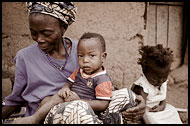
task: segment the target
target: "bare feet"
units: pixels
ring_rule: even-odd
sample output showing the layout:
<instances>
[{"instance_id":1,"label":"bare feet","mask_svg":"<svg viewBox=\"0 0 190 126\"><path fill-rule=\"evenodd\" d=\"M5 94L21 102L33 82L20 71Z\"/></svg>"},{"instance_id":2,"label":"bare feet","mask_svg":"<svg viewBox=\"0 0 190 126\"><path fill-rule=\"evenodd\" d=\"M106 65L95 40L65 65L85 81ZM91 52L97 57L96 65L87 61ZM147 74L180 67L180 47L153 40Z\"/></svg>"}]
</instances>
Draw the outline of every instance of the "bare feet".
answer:
<instances>
[{"instance_id":1,"label":"bare feet","mask_svg":"<svg viewBox=\"0 0 190 126\"><path fill-rule=\"evenodd\" d=\"M36 122L33 116L27 116L29 117L17 118L13 121L13 124L38 124L38 122Z\"/></svg>"}]
</instances>

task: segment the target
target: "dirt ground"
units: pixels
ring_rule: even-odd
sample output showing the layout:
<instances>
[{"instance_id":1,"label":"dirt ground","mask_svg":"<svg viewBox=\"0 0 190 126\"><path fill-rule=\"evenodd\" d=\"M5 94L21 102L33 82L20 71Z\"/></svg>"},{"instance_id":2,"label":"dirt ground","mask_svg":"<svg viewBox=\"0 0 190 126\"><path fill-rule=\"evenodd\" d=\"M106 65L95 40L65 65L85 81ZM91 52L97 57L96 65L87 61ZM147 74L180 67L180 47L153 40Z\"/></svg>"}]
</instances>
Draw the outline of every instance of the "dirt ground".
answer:
<instances>
[{"instance_id":1,"label":"dirt ground","mask_svg":"<svg viewBox=\"0 0 190 126\"><path fill-rule=\"evenodd\" d=\"M172 104L174 107L179 108L188 109L188 88L184 86L180 87L178 86L180 85L168 85L167 101L167 103ZM184 124L188 124L188 111L186 112L179 112L181 119Z\"/></svg>"},{"instance_id":2,"label":"dirt ground","mask_svg":"<svg viewBox=\"0 0 190 126\"><path fill-rule=\"evenodd\" d=\"M168 83L167 96L167 103L171 104L172 105L177 108L187 109L187 112L182 112L178 111L180 115L181 119L184 124L188 124L188 75L187 77L188 73L188 66L184 66L176 70L171 73L173 78L176 78L172 81L174 82Z\"/></svg>"},{"instance_id":3,"label":"dirt ground","mask_svg":"<svg viewBox=\"0 0 190 126\"><path fill-rule=\"evenodd\" d=\"M180 87L177 87L180 85L168 85L167 101L167 103L172 104L174 107L179 108L188 109L188 88L184 86ZM181 119L184 124L188 124L188 111L186 112L179 112Z\"/></svg>"}]
</instances>

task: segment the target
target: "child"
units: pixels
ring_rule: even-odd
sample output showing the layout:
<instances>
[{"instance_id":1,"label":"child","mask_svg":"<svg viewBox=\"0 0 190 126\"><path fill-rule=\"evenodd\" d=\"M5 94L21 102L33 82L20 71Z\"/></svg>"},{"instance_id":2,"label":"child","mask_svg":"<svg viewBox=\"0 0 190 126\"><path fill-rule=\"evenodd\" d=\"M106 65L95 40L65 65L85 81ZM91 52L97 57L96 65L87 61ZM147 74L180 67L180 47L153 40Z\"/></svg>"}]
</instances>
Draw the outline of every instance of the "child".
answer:
<instances>
[{"instance_id":1,"label":"child","mask_svg":"<svg viewBox=\"0 0 190 126\"><path fill-rule=\"evenodd\" d=\"M103 37L99 34L93 33L85 33L79 40L77 51L78 56L79 68L78 68L72 73L68 79L68 83L65 84L58 92L58 93L53 96L47 101L50 101L43 104L44 101L42 101L42 104L35 113L34 115L27 117L15 120L14 123L40 123L40 121L42 121L53 106L59 103L72 101L81 99L82 100L87 102L91 107L96 114L100 114L100 112L103 112L107 107L109 108L109 112L118 112L125 104L129 103L129 97L128 100L124 97L128 102L124 100L121 101L123 102L118 102L119 106L115 106L115 102L116 100L113 101L114 103L109 107L108 107L112 94L112 85L111 80L106 71L105 66L104 68L103 63L105 60L107 55L105 45L105 41ZM125 92L129 90L126 90L122 91L120 90L121 92ZM130 98L132 100L136 99L134 95L134 99ZM112 97L113 100L115 98L113 97Z\"/></svg>"},{"instance_id":2,"label":"child","mask_svg":"<svg viewBox=\"0 0 190 126\"><path fill-rule=\"evenodd\" d=\"M67 102L80 99L84 101L88 102L94 111L103 111L108 107L109 101L111 97L112 91L112 84L110 78L107 74L106 70L103 65L104 60L105 61L107 54L105 51L105 41L103 37L99 34L93 33L85 33L79 40L77 51L78 57L78 61L80 68L76 69L76 70L68 79L68 83L65 84L58 92L58 93L51 97L51 99L40 107L36 112L35 114L29 117L23 118L15 121L15 123L40 123L41 120L44 119L47 114L53 106L59 103L63 102Z\"/></svg>"},{"instance_id":3,"label":"child","mask_svg":"<svg viewBox=\"0 0 190 126\"><path fill-rule=\"evenodd\" d=\"M159 124L172 123L182 123L178 114L176 110L172 105L168 104L166 104L167 80L170 70L171 64L173 60L173 56L172 52L169 48L165 48L160 44L156 45L158 46L142 46L139 51L142 57L139 59L138 64L140 64L142 68L143 74L137 81L133 84L131 89L137 94L142 95L146 102L146 111L143 118L145 122L146 123L150 123L154 124L155 123Z\"/></svg>"}]
</instances>

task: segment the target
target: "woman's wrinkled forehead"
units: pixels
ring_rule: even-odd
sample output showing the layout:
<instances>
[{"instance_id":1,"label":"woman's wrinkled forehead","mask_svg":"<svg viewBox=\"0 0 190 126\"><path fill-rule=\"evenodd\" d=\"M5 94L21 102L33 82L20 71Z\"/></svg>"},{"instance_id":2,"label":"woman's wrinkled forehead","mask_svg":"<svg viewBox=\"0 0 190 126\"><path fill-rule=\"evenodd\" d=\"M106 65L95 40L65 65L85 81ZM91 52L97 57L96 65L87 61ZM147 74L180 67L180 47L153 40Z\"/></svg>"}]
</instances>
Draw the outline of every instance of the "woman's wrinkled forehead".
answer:
<instances>
[{"instance_id":1,"label":"woman's wrinkled forehead","mask_svg":"<svg viewBox=\"0 0 190 126\"><path fill-rule=\"evenodd\" d=\"M37 28L45 26L50 27L60 27L60 23L58 19L49 15L38 13L33 13L29 15L29 26L30 28L39 27Z\"/></svg>"},{"instance_id":2,"label":"woman's wrinkled forehead","mask_svg":"<svg viewBox=\"0 0 190 126\"><path fill-rule=\"evenodd\" d=\"M26 3L30 14L33 13L40 13L49 15L59 19L64 22L64 23L68 25L72 24L75 20L76 10L76 8L72 2L66 2L68 3L64 2L28 2Z\"/></svg>"}]
</instances>

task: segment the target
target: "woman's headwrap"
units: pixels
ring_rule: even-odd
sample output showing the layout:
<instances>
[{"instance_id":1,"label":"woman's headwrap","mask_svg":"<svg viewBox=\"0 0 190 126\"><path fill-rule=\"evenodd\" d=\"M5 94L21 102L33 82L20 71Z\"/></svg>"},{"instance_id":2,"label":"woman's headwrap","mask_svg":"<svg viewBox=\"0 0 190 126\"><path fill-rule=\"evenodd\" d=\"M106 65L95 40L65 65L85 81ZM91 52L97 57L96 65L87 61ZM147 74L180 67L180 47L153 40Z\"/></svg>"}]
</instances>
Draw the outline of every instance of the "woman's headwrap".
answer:
<instances>
[{"instance_id":1,"label":"woman's headwrap","mask_svg":"<svg viewBox=\"0 0 190 126\"><path fill-rule=\"evenodd\" d=\"M40 13L50 15L57 18L61 20L66 24L68 25L72 24L75 20L75 17L77 9L76 8L72 2L26 2L27 6L28 9L30 14L33 13L37 13L35 12Z\"/></svg>"}]
</instances>

